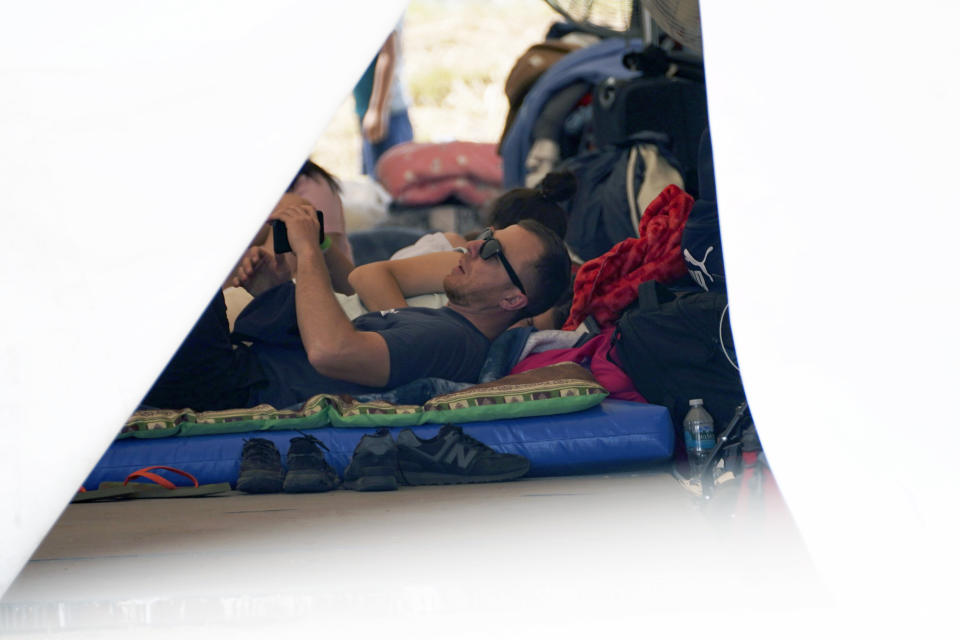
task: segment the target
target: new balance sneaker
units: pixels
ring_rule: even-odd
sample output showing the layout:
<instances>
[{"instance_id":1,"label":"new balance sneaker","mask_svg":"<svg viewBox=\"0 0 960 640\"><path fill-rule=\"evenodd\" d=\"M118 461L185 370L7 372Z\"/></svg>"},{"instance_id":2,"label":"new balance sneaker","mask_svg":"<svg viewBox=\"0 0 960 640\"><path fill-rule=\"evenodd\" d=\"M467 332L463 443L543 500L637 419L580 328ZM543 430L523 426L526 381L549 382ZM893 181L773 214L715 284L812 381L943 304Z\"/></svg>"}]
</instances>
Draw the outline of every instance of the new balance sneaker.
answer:
<instances>
[{"instance_id":1,"label":"new balance sneaker","mask_svg":"<svg viewBox=\"0 0 960 640\"><path fill-rule=\"evenodd\" d=\"M284 480L284 472L279 451L272 441L262 438L253 438L246 440L242 450L240 468L236 486L237 490L248 493L274 493L280 491Z\"/></svg>"},{"instance_id":2,"label":"new balance sneaker","mask_svg":"<svg viewBox=\"0 0 960 640\"><path fill-rule=\"evenodd\" d=\"M305 434L291 439L286 459L287 472L283 484L283 491L289 493L323 492L335 489L339 482L339 478L335 470L324 458L324 450L329 451L323 442L311 435Z\"/></svg>"},{"instance_id":3,"label":"new balance sneaker","mask_svg":"<svg viewBox=\"0 0 960 640\"><path fill-rule=\"evenodd\" d=\"M372 435L368 434L363 436L354 450L351 460L344 472L343 488L359 491L382 491L397 490L398 483L397 447L388 429L382 428Z\"/></svg>"},{"instance_id":4,"label":"new balance sneaker","mask_svg":"<svg viewBox=\"0 0 960 640\"><path fill-rule=\"evenodd\" d=\"M459 426L448 424L442 427L436 436L422 441L408 428L399 434L397 441L399 470L403 479L411 485L474 483L511 480L524 475L529 469L529 461L521 455L499 453L480 441L464 433Z\"/></svg>"}]
</instances>

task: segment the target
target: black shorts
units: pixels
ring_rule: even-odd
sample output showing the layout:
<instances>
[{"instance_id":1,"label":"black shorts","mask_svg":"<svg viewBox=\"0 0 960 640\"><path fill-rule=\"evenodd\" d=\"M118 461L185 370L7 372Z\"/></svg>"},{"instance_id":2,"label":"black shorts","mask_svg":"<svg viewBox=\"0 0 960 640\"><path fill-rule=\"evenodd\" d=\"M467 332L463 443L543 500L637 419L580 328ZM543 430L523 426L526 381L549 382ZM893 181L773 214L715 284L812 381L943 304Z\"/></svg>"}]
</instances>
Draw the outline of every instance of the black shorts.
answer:
<instances>
[{"instance_id":1,"label":"black shorts","mask_svg":"<svg viewBox=\"0 0 960 640\"><path fill-rule=\"evenodd\" d=\"M264 376L252 353L246 346L232 341L226 314L226 304L222 291L218 291L143 400L142 404L150 407L172 409L190 408L199 411L216 410L249 406L251 389L264 381Z\"/></svg>"}]
</instances>

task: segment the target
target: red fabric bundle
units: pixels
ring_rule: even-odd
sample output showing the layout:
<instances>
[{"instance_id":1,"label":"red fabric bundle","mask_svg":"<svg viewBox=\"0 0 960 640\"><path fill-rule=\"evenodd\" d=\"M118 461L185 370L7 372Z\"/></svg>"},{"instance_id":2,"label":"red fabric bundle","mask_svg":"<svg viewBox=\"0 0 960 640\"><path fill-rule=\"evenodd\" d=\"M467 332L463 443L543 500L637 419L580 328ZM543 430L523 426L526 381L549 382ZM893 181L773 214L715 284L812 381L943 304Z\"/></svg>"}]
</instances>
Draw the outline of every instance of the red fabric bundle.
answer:
<instances>
[{"instance_id":1,"label":"red fabric bundle","mask_svg":"<svg viewBox=\"0 0 960 640\"><path fill-rule=\"evenodd\" d=\"M482 143L456 141L445 143L405 143L391 148L379 159L376 170L379 181L398 203L408 205L427 205L441 203L452 196L470 205L479 206L501 193L503 180L502 161L493 143Z\"/></svg>"},{"instance_id":2,"label":"red fabric bundle","mask_svg":"<svg viewBox=\"0 0 960 640\"><path fill-rule=\"evenodd\" d=\"M686 271L681 249L682 234L694 201L692 197L675 185L668 185L649 205L639 221L639 238L629 238L617 244L604 254L583 264L576 275L571 311L562 329L573 330L588 316L592 315L600 327L612 326L619 317L621 311L636 298L638 284L650 280L668 283L680 278Z\"/></svg>"}]
</instances>

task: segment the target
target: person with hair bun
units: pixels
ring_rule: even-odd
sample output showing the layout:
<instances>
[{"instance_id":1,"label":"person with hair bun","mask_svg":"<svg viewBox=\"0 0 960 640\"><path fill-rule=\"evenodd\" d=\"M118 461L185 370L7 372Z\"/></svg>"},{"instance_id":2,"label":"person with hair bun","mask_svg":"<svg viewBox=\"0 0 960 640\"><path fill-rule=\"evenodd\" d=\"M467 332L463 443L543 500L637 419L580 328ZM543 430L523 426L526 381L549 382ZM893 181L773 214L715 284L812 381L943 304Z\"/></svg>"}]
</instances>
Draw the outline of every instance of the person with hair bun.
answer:
<instances>
[{"instance_id":1,"label":"person with hair bun","mask_svg":"<svg viewBox=\"0 0 960 640\"><path fill-rule=\"evenodd\" d=\"M490 227L499 230L525 219L535 220L550 229L562 239L566 235L568 212L559 204L573 197L578 187L574 173L566 171L547 174L535 188L518 187L505 192L493 201L486 214ZM439 251L461 250L484 230L480 229L463 235L453 232L437 232L424 235L415 243L393 253L389 259L402 259Z\"/></svg>"},{"instance_id":2,"label":"person with hair bun","mask_svg":"<svg viewBox=\"0 0 960 640\"><path fill-rule=\"evenodd\" d=\"M570 172L554 172L546 175L542 181L534 188L516 188L508 191L496 199L490 212L490 225L496 229L501 229L525 219L533 219L554 231L561 238L565 238L568 213L558 204L572 198L577 188L576 177Z\"/></svg>"}]
</instances>

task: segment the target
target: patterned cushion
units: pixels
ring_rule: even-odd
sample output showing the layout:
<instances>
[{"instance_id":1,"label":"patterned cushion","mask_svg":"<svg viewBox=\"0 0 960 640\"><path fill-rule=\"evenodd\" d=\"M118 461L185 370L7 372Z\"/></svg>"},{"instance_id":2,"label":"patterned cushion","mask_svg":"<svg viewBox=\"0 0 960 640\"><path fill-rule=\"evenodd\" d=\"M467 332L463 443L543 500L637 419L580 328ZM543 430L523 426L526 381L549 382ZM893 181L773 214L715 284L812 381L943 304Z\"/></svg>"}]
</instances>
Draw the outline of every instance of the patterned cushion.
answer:
<instances>
[{"instance_id":1,"label":"patterned cushion","mask_svg":"<svg viewBox=\"0 0 960 640\"><path fill-rule=\"evenodd\" d=\"M609 394L586 369L574 363L565 362L523 372L433 398L423 405L397 405L378 401L358 402L349 396L320 394L312 397L297 410L278 410L269 405L218 411L196 412L189 409L171 410L144 410L134 413L127 421L117 438L208 435L268 430L310 429L331 425L337 427L376 427L411 426L429 423L472 422L565 413L583 410L599 403Z\"/></svg>"},{"instance_id":2,"label":"patterned cushion","mask_svg":"<svg viewBox=\"0 0 960 640\"><path fill-rule=\"evenodd\" d=\"M376 171L379 180L397 203L408 205L421 205L434 204L454 197L474 206L478 206L502 193L502 163L492 143L453 141L444 143L406 143L390 148L378 161Z\"/></svg>"},{"instance_id":3,"label":"patterned cushion","mask_svg":"<svg viewBox=\"0 0 960 640\"><path fill-rule=\"evenodd\" d=\"M416 183L407 186L397 193L394 199L396 203L409 206L429 205L446 201L449 198L455 198L469 205L479 206L500 195L503 191L499 187L476 182L462 177L451 177L442 179Z\"/></svg>"}]
</instances>

